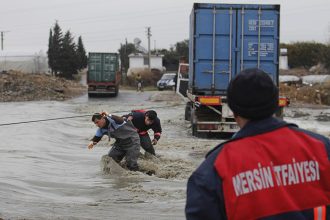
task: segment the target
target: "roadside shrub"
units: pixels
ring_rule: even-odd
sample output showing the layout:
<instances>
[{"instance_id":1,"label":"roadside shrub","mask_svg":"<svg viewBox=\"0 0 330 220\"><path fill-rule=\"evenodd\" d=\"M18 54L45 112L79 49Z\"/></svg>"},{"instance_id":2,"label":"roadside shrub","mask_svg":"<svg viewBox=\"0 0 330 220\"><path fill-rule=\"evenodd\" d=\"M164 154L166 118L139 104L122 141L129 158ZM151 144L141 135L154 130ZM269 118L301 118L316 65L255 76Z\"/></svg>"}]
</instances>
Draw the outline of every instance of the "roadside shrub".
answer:
<instances>
[{"instance_id":1,"label":"roadside shrub","mask_svg":"<svg viewBox=\"0 0 330 220\"><path fill-rule=\"evenodd\" d=\"M297 43L289 44L282 44L282 47L286 47L288 50L288 63L290 67L290 68L301 67L308 69L313 66L325 61L325 57L330 50L328 50L326 45L320 43L312 42L295 42Z\"/></svg>"},{"instance_id":2,"label":"roadside shrub","mask_svg":"<svg viewBox=\"0 0 330 220\"><path fill-rule=\"evenodd\" d=\"M285 84L281 83L280 86L280 95L283 96L287 97L293 102L301 102L313 104L317 104L330 105L330 82L325 82L327 83L318 84L311 86L289 86Z\"/></svg>"},{"instance_id":3,"label":"roadside shrub","mask_svg":"<svg viewBox=\"0 0 330 220\"><path fill-rule=\"evenodd\" d=\"M136 84L136 78L137 74L140 74L142 78L144 87L145 86L156 86L157 81L161 78L162 74L162 73L160 70L156 69L151 69L151 71L147 70L149 69L143 69L145 70L131 72L133 73L127 77L127 79L128 85L133 86L137 85Z\"/></svg>"}]
</instances>

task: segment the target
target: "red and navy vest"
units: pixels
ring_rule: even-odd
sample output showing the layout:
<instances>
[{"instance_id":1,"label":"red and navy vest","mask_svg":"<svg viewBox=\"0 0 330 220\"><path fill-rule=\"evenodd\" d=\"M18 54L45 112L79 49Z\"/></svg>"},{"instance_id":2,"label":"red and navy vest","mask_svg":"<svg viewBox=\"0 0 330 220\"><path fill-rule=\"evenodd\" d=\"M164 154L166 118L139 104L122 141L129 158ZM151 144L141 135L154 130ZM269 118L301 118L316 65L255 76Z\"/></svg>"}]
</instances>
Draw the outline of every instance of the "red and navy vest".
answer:
<instances>
[{"instance_id":1,"label":"red and navy vest","mask_svg":"<svg viewBox=\"0 0 330 220\"><path fill-rule=\"evenodd\" d=\"M330 204L330 165L328 155L323 142L301 131L285 127L270 132L243 138L238 140L226 143L214 162L215 169L222 180L222 188L224 195L226 212L228 219L255 219L293 211L299 211L312 208L316 208L316 213L320 210L326 210L323 206Z\"/></svg>"}]
</instances>

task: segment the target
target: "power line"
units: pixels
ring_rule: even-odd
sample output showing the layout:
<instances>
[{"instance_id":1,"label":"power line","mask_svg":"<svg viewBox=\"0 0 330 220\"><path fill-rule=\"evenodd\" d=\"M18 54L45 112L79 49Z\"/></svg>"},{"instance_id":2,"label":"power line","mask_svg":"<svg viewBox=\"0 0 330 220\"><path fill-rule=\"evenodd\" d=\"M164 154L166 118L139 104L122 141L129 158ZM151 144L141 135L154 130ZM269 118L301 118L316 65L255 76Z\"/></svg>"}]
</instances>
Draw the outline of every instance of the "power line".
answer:
<instances>
[{"instance_id":1,"label":"power line","mask_svg":"<svg viewBox=\"0 0 330 220\"><path fill-rule=\"evenodd\" d=\"M162 10L151 10L149 11L143 10L143 13L139 12L131 12L123 17L121 17L122 13L114 14L103 16L91 17L87 17L83 18L81 17L74 19L65 19L58 21L62 24L68 23L72 25L72 23L80 23L84 25L90 23L90 22L94 23L96 22L98 23L103 21L108 23L109 24L110 23L108 22L121 24L126 21L128 22L134 20L144 18L149 18L153 16L158 16L161 14L169 15L169 14L177 12L181 12L183 10L177 7L165 8L160 9ZM21 29L32 29L29 27L33 26L37 26L38 29L42 25L48 26L50 24L47 22L41 22L39 23L30 24L25 24L13 25L12 27L18 28Z\"/></svg>"},{"instance_id":2,"label":"power line","mask_svg":"<svg viewBox=\"0 0 330 220\"><path fill-rule=\"evenodd\" d=\"M75 118L85 117L92 116L92 114L86 114L84 115L71 116L63 117L54 118L42 119L36 120L24 121L20 122L6 123L0 124L0 126L7 126L11 125L24 124L40 122L50 121L59 120ZM149 109L155 109L167 107L173 107L173 105L169 105L165 106L158 106L146 108ZM116 111L114 112L110 112L113 113L122 113L127 111ZM180 104L178 105L174 105L177 106L181 106L186 104Z\"/></svg>"},{"instance_id":3,"label":"power line","mask_svg":"<svg viewBox=\"0 0 330 220\"><path fill-rule=\"evenodd\" d=\"M0 124L0 126L5 126L12 125L23 124L30 123L41 122L46 121L59 120L63 119L76 118L82 117L91 116L90 114L86 115L72 116L67 117L51 118L47 119L33 120L20 122L16 122L10 123Z\"/></svg>"},{"instance_id":4,"label":"power line","mask_svg":"<svg viewBox=\"0 0 330 220\"><path fill-rule=\"evenodd\" d=\"M79 35L83 35L84 41L85 42L93 42L116 40L121 39L122 34L119 33L122 31L127 30L127 28L116 28L109 31L108 32L105 30L101 31L89 32L80 32ZM179 29L182 30L182 25L187 23L182 21L180 22L175 23L177 24L165 24L155 28L156 29L160 31L166 31L166 30L173 31L173 34L168 32L166 34L172 35L177 32L174 32L175 29ZM36 35L30 35L34 33L33 32L28 36L24 36L25 40L29 39L30 45L38 45L33 43L40 43L40 39L36 39ZM136 30L141 29L144 27L142 26L138 27L135 27L129 30L135 30L137 31L125 32L124 34L128 35L132 35L137 34L142 32ZM11 41L15 40L18 41L18 40L22 41L23 39L21 35L19 36L13 36L13 38L11 38ZM16 42L15 45L26 45L26 43ZM158 39L160 38L165 35L163 34L156 38ZM112 37L108 38L110 34ZM119 36L114 38L113 37L113 36ZM45 40L45 45L47 44ZM12 43L8 45L13 45ZM92 40L90 39L93 38Z\"/></svg>"}]
</instances>

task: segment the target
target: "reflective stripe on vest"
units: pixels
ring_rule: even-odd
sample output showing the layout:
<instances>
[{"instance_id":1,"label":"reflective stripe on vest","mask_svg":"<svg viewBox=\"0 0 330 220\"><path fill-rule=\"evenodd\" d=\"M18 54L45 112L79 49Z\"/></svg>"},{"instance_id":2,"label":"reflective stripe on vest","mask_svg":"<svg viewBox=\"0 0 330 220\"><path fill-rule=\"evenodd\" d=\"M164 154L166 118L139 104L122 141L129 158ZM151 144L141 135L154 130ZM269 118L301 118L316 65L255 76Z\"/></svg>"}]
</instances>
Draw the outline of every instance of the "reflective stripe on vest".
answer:
<instances>
[{"instance_id":1,"label":"reflective stripe on vest","mask_svg":"<svg viewBox=\"0 0 330 220\"><path fill-rule=\"evenodd\" d=\"M132 112L139 112L144 113L148 110L140 109L136 109L131 111Z\"/></svg>"},{"instance_id":2,"label":"reflective stripe on vest","mask_svg":"<svg viewBox=\"0 0 330 220\"><path fill-rule=\"evenodd\" d=\"M147 131L143 131L139 132L139 135L146 135L147 133Z\"/></svg>"},{"instance_id":3,"label":"reflective stripe on vest","mask_svg":"<svg viewBox=\"0 0 330 220\"><path fill-rule=\"evenodd\" d=\"M314 220L325 220L326 218L326 207L324 206L320 206L315 208L314 209Z\"/></svg>"}]
</instances>

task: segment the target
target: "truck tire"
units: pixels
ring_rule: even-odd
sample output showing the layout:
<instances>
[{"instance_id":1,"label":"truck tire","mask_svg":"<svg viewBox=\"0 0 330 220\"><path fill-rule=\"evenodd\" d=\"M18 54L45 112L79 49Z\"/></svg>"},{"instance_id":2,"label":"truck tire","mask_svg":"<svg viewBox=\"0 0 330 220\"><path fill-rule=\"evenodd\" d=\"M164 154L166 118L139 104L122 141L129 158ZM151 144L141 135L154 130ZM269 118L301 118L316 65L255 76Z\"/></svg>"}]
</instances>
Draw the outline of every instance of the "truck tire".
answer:
<instances>
[{"instance_id":1,"label":"truck tire","mask_svg":"<svg viewBox=\"0 0 330 220\"><path fill-rule=\"evenodd\" d=\"M198 137L197 126L196 124L192 124L191 129L192 127L192 136Z\"/></svg>"},{"instance_id":2,"label":"truck tire","mask_svg":"<svg viewBox=\"0 0 330 220\"><path fill-rule=\"evenodd\" d=\"M192 108L190 108L190 119L192 132L192 136L198 137L197 126L196 119L195 110Z\"/></svg>"},{"instance_id":3,"label":"truck tire","mask_svg":"<svg viewBox=\"0 0 330 220\"><path fill-rule=\"evenodd\" d=\"M116 86L115 89L114 97L116 97L118 94L119 90L119 86Z\"/></svg>"},{"instance_id":4,"label":"truck tire","mask_svg":"<svg viewBox=\"0 0 330 220\"><path fill-rule=\"evenodd\" d=\"M185 116L184 117L186 121L190 121L191 115L191 102L187 102L186 104L185 111Z\"/></svg>"},{"instance_id":5,"label":"truck tire","mask_svg":"<svg viewBox=\"0 0 330 220\"><path fill-rule=\"evenodd\" d=\"M276 110L275 115L276 117L283 120L284 114L284 112L283 109L284 111L283 107L280 107Z\"/></svg>"}]
</instances>

